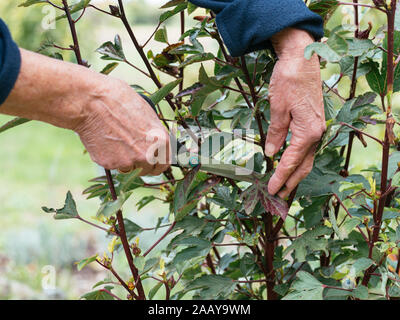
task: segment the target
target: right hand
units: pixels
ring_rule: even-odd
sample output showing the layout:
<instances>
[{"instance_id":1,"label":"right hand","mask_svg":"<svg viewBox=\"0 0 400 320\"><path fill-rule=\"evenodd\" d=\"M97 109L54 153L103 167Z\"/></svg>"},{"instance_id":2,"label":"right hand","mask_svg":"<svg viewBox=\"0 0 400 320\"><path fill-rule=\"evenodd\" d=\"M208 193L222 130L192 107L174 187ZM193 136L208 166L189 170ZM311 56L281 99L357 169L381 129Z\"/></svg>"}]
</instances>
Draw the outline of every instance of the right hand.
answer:
<instances>
[{"instance_id":1,"label":"right hand","mask_svg":"<svg viewBox=\"0 0 400 320\"><path fill-rule=\"evenodd\" d=\"M158 175L169 168L171 154L168 133L149 104L128 85L124 82L110 77L104 77L104 84L90 93L92 97L86 107L85 114L81 122L72 129L78 133L92 160L107 169L118 169L122 172L127 172L139 168L143 169L139 175Z\"/></svg>"}]
</instances>

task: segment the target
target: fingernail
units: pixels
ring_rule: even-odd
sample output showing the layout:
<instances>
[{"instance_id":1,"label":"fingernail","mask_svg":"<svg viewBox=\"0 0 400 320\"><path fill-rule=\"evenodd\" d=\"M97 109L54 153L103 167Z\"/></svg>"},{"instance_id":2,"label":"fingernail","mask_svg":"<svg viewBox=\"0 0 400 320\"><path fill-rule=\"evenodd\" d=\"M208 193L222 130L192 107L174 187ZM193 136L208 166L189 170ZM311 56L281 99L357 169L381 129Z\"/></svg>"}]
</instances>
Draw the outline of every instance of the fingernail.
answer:
<instances>
[{"instance_id":1,"label":"fingernail","mask_svg":"<svg viewBox=\"0 0 400 320\"><path fill-rule=\"evenodd\" d=\"M274 155L275 148L273 144L269 143L267 143L265 148L265 152L266 156L271 157Z\"/></svg>"}]
</instances>

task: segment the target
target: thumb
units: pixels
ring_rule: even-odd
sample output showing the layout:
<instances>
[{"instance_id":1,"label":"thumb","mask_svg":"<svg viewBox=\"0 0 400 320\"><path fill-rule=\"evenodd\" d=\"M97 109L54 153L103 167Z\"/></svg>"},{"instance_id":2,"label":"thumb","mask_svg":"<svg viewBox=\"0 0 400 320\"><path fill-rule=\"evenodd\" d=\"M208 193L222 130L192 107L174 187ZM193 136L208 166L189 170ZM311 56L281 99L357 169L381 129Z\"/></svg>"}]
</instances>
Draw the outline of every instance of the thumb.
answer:
<instances>
[{"instance_id":1,"label":"thumb","mask_svg":"<svg viewBox=\"0 0 400 320\"><path fill-rule=\"evenodd\" d=\"M283 144L287 136L290 123L290 113L286 109L284 105L280 104L273 104L271 101L271 121L268 130L265 148L265 152L266 156L271 157L279 151Z\"/></svg>"}]
</instances>

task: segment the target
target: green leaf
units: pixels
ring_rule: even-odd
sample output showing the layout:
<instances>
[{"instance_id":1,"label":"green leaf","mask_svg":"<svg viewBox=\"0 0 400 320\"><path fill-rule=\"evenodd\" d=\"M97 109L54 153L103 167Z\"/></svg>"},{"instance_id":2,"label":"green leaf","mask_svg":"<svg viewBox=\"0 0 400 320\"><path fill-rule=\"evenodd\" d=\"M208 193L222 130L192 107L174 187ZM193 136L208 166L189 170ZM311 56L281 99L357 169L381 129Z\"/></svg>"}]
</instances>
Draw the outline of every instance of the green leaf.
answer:
<instances>
[{"instance_id":1,"label":"green leaf","mask_svg":"<svg viewBox=\"0 0 400 320\"><path fill-rule=\"evenodd\" d=\"M54 218L54 219L58 220L67 219L71 219L79 217L79 215L77 211L76 204L70 191L68 191L65 202L64 207L60 209L56 209L44 207L42 207L42 210L48 213L55 213Z\"/></svg>"},{"instance_id":2,"label":"green leaf","mask_svg":"<svg viewBox=\"0 0 400 320\"><path fill-rule=\"evenodd\" d=\"M304 54L305 58L309 60L310 60L314 53L316 53L323 58L329 62L339 62L341 58L341 56L326 44L317 42L316 42L306 47Z\"/></svg>"},{"instance_id":3,"label":"green leaf","mask_svg":"<svg viewBox=\"0 0 400 320\"><path fill-rule=\"evenodd\" d=\"M367 39L358 39L354 38L356 39L348 39L347 41L349 46L348 53L350 56L355 57L359 57L366 53L375 47L374 43L371 40Z\"/></svg>"},{"instance_id":4,"label":"green leaf","mask_svg":"<svg viewBox=\"0 0 400 320\"><path fill-rule=\"evenodd\" d=\"M174 200L173 204L175 216L175 220L179 221L183 219L197 204L197 202L189 201L188 200L189 195L195 179L196 175L199 170L200 166L196 166L191 172L185 176L184 180L180 181L176 186Z\"/></svg>"},{"instance_id":5,"label":"green leaf","mask_svg":"<svg viewBox=\"0 0 400 320\"><path fill-rule=\"evenodd\" d=\"M125 61L126 59L123 50L120 37L119 35L116 35L113 43L110 41L104 43L95 51L103 55L102 59L106 60L110 60Z\"/></svg>"},{"instance_id":6,"label":"green leaf","mask_svg":"<svg viewBox=\"0 0 400 320\"><path fill-rule=\"evenodd\" d=\"M218 275L204 275L188 283L184 291L186 293L193 290L198 290L197 294L194 297L194 299L202 299L207 300L214 299L224 299L228 298L233 291L236 285L232 279Z\"/></svg>"},{"instance_id":7,"label":"green leaf","mask_svg":"<svg viewBox=\"0 0 400 320\"><path fill-rule=\"evenodd\" d=\"M337 221L334 213L334 209L332 208L328 209L329 219L332 225L332 227L335 232L341 241L342 239L343 241L344 237L339 230L337 223Z\"/></svg>"},{"instance_id":8,"label":"green leaf","mask_svg":"<svg viewBox=\"0 0 400 320\"><path fill-rule=\"evenodd\" d=\"M31 121L31 120L23 118L21 118L17 117L10 121L0 127L0 133L2 133L8 130L26 123Z\"/></svg>"},{"instance_id":9,"label":"green leaf","mask_svg":"<svg viewBox=\"0 0 400 320\"><path fill-rule=\"evenodd\" d=\"M47 3L47 0L29 0L23 3L18 5L18 7L28 7L35 4L46 3Z\"/></svg>"},{"instance_id":10,"label":"green leaf","mask_svg":"<svg viewBox=\"0 0 400 320\"><path fill-rule=\"evenodd\" d=\"M179 65L179 68L183 68L187 66L192 64L210 60L214 59L216 57L211 53L202 53L198 54L192 55Z\"/></svg>"},{"instance_id":11,"label":"green leaf","mask_svg":"<svg viewBox=\"0 0 400 320\"><path fill-rule=\"evenodd\" d=\"M325 235L330 235L332 232L330 228L323 226L317 226L315 229L304 232L300 237L293 241L291 245L284 250L284 255L295 249L295 256L298 262L302 262L306 261L306 256L308 250L312 252L317 251L324 251L328 254L327 250L328 240L321 237Z\"/></svg>"},{"instance_id":12,"label":"green leaf","mask_svg":"<svg viewBox=\"0 0 400 320\"><path fill-rule=\"evenodd\" d=\"M146 258L142 256L137 256L139 257L134 257L134 264L137 268L139 271L140 272L142 271L145 266L146 260Z\"/></svg>"},{"instance_id":13,"label":"green leaf","mask_svg":"<svg viewBox=\"0 0 400 320\"><path fill-rule=\"evenodd\" d=\"M112 300L116 299L107 292L101 289L91 292L90 292L81 296L81 299L90 300ZM107 289L109 291L114 287L106 286L105 289Z\"/></svg>"},{"instance_id":14,"label":"green leaf","mask_svg":"<svg viewBox=\"0 0 400 320\"><path fill-rule=\"evenodd\" d=\"M177 5L185 2L185 0L171 0L169 1L159 8L163 9L171 7L173 7L177 6Z\"/></svg>"},{"instance_id":15,"label":"green leaf","mask_svg":"<svg viewBox=\"0 0 400 320\"><path fill-rule=\"evenodd\" d=\"M84 267L93 262L97 260L98 255L97 254L93 256L82 260L76 263L77 265L78 272L79 271L81 271Z\"/></svg>"},{"instance_id":16,"label":"green leaf","mask_svg":"<svg viewBox=\"0 0 400 320\"><path fill-rule=\"evenodd\" d=\"M334 33L329 37L327 41L327 45L334 51L338 54L342 56L347 54L349 47L347 42L344 38L340 36L336 33Z\"/></svg>"},{"instance_id":17,"label":"green leaf","mask_svg":"<svg viewBox=\"0 0 400 320\"><path fill-rule=\"evenodd\" d=\"M360 286L353 290L352 295L354 297L358 299L365 300L369 299L368 298L368 291L367 287L360 285L362 286Z\"/></svg>"},{"instance_id":18,"label":"green leaf","mask_svg":"<svg viewBox=\"0 0 400 320\"><path fill-rule=\"evenodd\" d=\"M130 240L135 237L143 231L143 228L134 222L130 220L125 218L124 221L125 230L128 240Z\"/></svg>"},{"instance_id":19,"label":"green leaf","mask_svg":"<svg viewBox=\"0 0 400 320\"><path fill-rule=\"evenodd\" d=\"M151 101L155 104L157 104L161 102L178 84L182 82L182 79L178 79L164 86L156 92L150 96Z\"/></svg>"},{"instance_id":20,"label":"green leaf","mask_svg":"<svg viewBox=\"0 0 400 320\"><path fill-rule=\"evenodd\" d=\"M173 10L172 10L165 12L160 16L159 21L161 23L165 21L178 13L179 13L187 8L187 2L186 2L178 4Z\"/></svg>"},{"instance_id":21,"label":"green leaf","mask_svg":"<svg viewBox=\"0 0 400 320\"><path fill-rule=\"evenodd\" d=\"M281 300L323 300L323 292L324 288L322 283L309 273L304 271L299 271L297 274L297 280L293 284L291 288L292 291Z\"/></svg>"},{"instance_id":22,"label":"green leaf","mask_svg":"<svg viewBox=\"0 0 400 320\"><path fill-rule=\"evenodd\" d=\"M148 297L149 300L152 300L155 295L156 295L159 290L163 285L163 283L162 282L158 282L149 292Z\"/></svg>"},{"instance_id":23,"label":"green leaf","mask_svg":"<svg viewBox=\"0 0 400 320\"><path fill-rule=\"evenodd\" d=\"M195 237L187 237L174 242L174 246L178 245L187 246L188 247L178 252L175 256L172 263L175 265L185 262L193 258L204 256L210 251L212 247L212 243L210 241L202 239Z\"/></svg>"},{"instance_id":24,"label":"green leaf","mask_svg":"<svg viewBox=\"0 0 400 320\"><path fill-rule=\"evenodd\" d=\"M396 151L392 153L389 158L388 173L388 179L391 179L395 174L399 166L398 165L400 162L400 151Z\"/></svg>"},{"instance_id":25,"label":"green leaf","mask_svg":"<svg viewBox=\"0 0 400 320\"><path fill-rule=\"evenodd\" d=\"M392 181L392 186L396 187L400 187L400 172L398 172L393 176Z\"/></svg>"},{"instance_id":26,"label":"green leaf","mask_svg":"<svg viewBox=\"0 0 400 320\"><path fill-rule=\"evenodd\" d=\"M159 42L166 43L168 44L168 38L167 31L165 27L158 29L154 36L154 39Z\"/></svg>"},{"instance_id":27,"label":"green leaf","mask_svg":"<svg viewBox=\"0 0 400 320\"><path fill-rule=\"evenodd\" d=\"M147 205L156 199L155 197L151 195L152 196L146 196L139 200L136 205L138 209L138 211L139 211Z\"/></svg>"},{"instance_id":28,"label":"green leaf","mask_svg":"<svg viewBox=\"0 0 400 320\"><path fill-rule=\"evenodd\" d=\"M111 73L111 72L120 64L116 62L112 63L111 63L104 67L104 68L100 73L107 75Z\"/></svg>"},{"instance_id":29,"label":"green leaf","mask_svg":"<svg viewBox=\"0 0 400 320\"><path fill-rule=\"evenodd\" d=\"M77 12L82 10L88 6L90 4L91 0L81 0L80 2L71 6L69 6L70 13L71 15ZM65 14L62 15L57 17L56 20L57 21L61 19L65 18L68 16Z\"/></svg>"},{"instance_id":30,"label":"green leaf","mask_svg":"<svg viewBox=\"0 0 400 320\"><path fill-rule=\"evenodd\" d=\"M305 226L308 230L320 223L321 220L326 207L327 199L329 199L325 196L321 196L323 197L315 197L310 205L306 204L301 204L304 209L301 212L304 218Z\"/></svg>"},{"instance_id":31,"label":"green leaf","mask_svg":"<svg viewBox=\"0 0 400 320\"><path fill-rule=\"evenodd\" d=\"M355 261L350 270L350 274L349 272L350 277L352 277L361 276L363 271L364 271L374 264L374 261L368 258L362 257L364 258L359 258L359 259Z\"/></svg>"},{"instance_id":32,"label":"green leaf","mask_svg":"<svg viewBox=\"0 0 400 320\"><path fill-rule=\"evenodd\" d=\"M370 71L366 76L366 78L371 89L381 95L385 93L386 79L385 74L381 74L379 70L379 65L377 62L371 61L367 63L367 64L370 69Z\"/></svg>"},{"instance_id":33,"label":"green leaf","mask_svg":"<svg viewBox=\"0 0 400 320\"><path fill-rule=\"evenodd\" d=\"M130 196L131 196L132 192L126 192L128 193L121 192L117 200L113 201L109 201L102 204L97 213L97 217L103 216L105 217L109 217L116 213L117 211L121 209L123 205Z\"/></svg>"},{"instance_id":34,"label":"green leaf","mask_svg":"<svg viewBox=\"0 0 400 320\"><path fill-rule=\"evenodd\" d=\"M139 177L141 172L142 172L142 168L138 168L128 174L123 174L122 177L123 177L120 182L118 189L121 192L125 192L129 190L133 182Z\"/></svg>"}]
</instances>

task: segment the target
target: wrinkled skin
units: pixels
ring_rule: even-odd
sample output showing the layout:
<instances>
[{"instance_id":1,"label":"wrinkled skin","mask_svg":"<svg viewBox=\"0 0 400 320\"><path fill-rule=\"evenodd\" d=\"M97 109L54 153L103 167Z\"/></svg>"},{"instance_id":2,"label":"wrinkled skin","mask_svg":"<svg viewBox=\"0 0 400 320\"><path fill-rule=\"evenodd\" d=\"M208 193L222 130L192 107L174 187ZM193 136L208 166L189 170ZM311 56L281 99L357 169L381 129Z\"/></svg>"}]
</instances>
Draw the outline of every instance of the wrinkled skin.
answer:
<instances>
[{"instance_id":1,"label":"wrinkled skin","mask_svg":"<svg viewBox=\"0 0 400 320\"><path fill-rule=\"evenodd\" d=\"M309 61L304 58L304 48L315 41L306 31L288 28L277 34L271 39L279 59L274 69L270 84L269 95L271 110L271 123L267 135L265 152L267 156L271 157L279 151L286 139L290 128L292 134L289 146L284 153L278 165L274 174L269 181L268 190L273 195L277 194L282 198L286 198L311 171L313 166L315 149L326 129L320 71L319 59L315 54Z\"/></svg>"},{"instance_id":2,"label":"wrinkled skin","mask_svg":"<svg viewBox=\"0 0 400 320\"><path fill-rule=\"evenodd\" d=\"M102 75L83 67L53 59L21 49L22 64L20 73L14 88L10 95L0 109L1 113L47 122L59 127L74 130L80 137L92 160L98 164L108 169L118 169L125 172L138 168L142 168L141 175L158 175L167 169L170 155L169 136L167 131L163 126L155 113L145 100L124 82L109 76Z\"/></svg>"}]
</instances>

